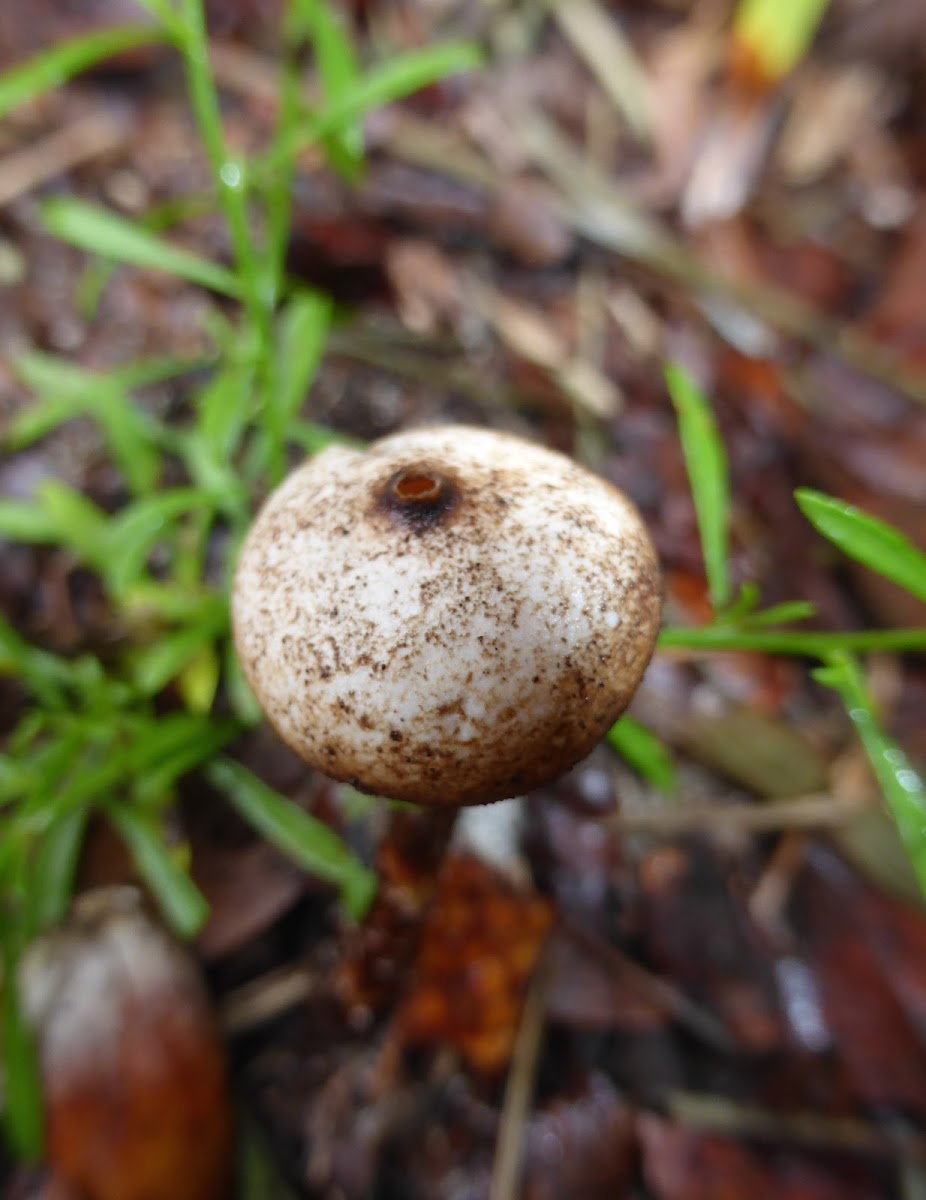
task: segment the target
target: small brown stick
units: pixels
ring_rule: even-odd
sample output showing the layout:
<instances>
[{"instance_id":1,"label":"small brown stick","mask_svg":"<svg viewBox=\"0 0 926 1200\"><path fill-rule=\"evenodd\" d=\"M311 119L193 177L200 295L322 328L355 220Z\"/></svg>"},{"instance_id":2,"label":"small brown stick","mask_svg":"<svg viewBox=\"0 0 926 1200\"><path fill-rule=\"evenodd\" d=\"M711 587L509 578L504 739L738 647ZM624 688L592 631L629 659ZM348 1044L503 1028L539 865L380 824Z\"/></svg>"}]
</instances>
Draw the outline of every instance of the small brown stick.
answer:
<instances>
[{"instance_id":1,"label":"small brown stick","mask_svg":"<svg viewBox=\"0 0 926 1200\"><path fill-rule=\"evenodd\" d=\"M578 922L567 917L562 919L562 926L567 935L591 949L600 963L611 970L650 999L672 1019L709 1045L727 1054L736 1048L736 1041L716 1017L690 999L672 984L651 972L611 944L603 941L582 927Z\"/></svg>"},{"instance_id":2,"label":"small brown stick","mask_svg":"<svg viewBox=\"0 0 926 1200\"><path fill-rule=\"evenodd\" d=\"M612 826L621 832L643 832L666 835L675 835L692 831L704 832L715 826L727 832L733 829L744 832L758 833L796 829L830 828L843 824L867 806L859 797L837 797L824 792L810 795L762 803L696 804L673 807L660 807L616 814L611 820Z\"/></svg>"},{"instance_id":3,"label":"small brown stick","mask_svg":"<svg viewBox=\"0 0 926 1200\"><path fill-rule=\"evenodd\" d=\"M124 116L95 112L10 153L0 163L0 208L63 174L83 162L114 150L125 144L129 137L131 126Z\"/></svg>"},{"instance_id":4,"label":"small brown stick","mask_svg":"<svg viewBox=\"0 0 926 1200\"><path fill-rule=\"evenodd\" d=\"M749 896L748 908L753 921L765 931L767 935L780 942L786 940L784 932L784 914L791 895L796 877L803 864L808 842L807 833L792 828L782 836L760 878Z\"/></svg>"},{"instance_id":5,"label":"small brown stick","mask_svg":"<svg viewBox=\"0 0 926 1200\"><path fill-rule=\"evenodd\" d=\"M921 1136L901 1129L879 1128L863 1120L808 1111L781 1113L741 1104L721 1096L673 1091L665 1099L665 1109L672 1119L703 1131L817 1148L906 1157L917 1162L926 1161L926 1143Z\"/></svg>"},{"instance_id":6,"label":"small brown stick","mask_svg":"<svg viewBox=\"0 0 926 1200\"><path fill-rule=\"evenodd\" d=\"M510 1070L505 1090L490 1189L491 1200L517 1200L523 1160L525 1134L535 1089L539 1056L546 1015L550 980L549 955L543 951L529 988L514 1048Z\"/></svg>"},{"instance_id":7,"label":"small brown stick","mask_svg":"<svg viewBox=\"0 0 926 1200\"><path fill-rule=\"evenodd\" d=\"M236 1036L250 1032L304 1003L316 990L314 973L302 962L272 970L229 992L224 998L221 1005L222 1024L227 1035Z\"/></svg>"}]
</instances>

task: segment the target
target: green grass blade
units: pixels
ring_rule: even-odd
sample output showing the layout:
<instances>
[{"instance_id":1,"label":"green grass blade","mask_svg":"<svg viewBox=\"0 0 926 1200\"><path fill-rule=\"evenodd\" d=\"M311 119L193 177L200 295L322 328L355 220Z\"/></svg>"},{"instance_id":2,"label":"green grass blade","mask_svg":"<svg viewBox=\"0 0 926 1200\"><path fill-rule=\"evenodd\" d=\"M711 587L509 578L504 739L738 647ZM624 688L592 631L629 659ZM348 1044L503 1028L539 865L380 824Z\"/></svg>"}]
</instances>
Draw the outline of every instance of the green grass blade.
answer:
<instances>
[{"instance_id":1,"label":"green grass blade","mask_svg":"<svg viewBox=\"0 0 926 1200\"><path fill-rule=\"evenodd\" d=\"M82 770L88 748L88 737L85 730L74 724L70 724L64 728L50 732L47 739L34 748L27 761L29 773L29 790L23 797L19 813L20 818L38 822L38 830L43 836L52 828L48 816L52 805L67 788L69 780Z\"/></svg>"},{"instance_id":2,"label":"green grass blade","mask_svg":"<svg viewBox=\"0 0 926 1200\"><path fill-rule=\"evenodd\" d=\"M108 377L94 376L64 359L41 352L26 352L16 357L12 366L17 378L33 391L39 394L40 398L16 414L10 423L4 440L11 449L19 449L37 440L67 421L94 410L99 387L108 385Z\"/></svg>"},{"instance_id":3,"label":"green grass blade","mask_svg":"<svg viewBox=\"0 0 926 1200\"><path fill-rule=\"evenodd\" d=\"M303 108L301 97L301 70L298 58L299 41L296 37L287 48L287 54L279 69L278 102L279 116L272 140L266 153L268 157L274 157L279 147L281 154L275 158L276 168L270 173L255 179L255 190L262 198L266 216L266 239L262 265L265 273L264 291L276 304L283 291L286 274L286 259L292 223L294 159L286 157L286 147L293 145L302 120Z\"/></svg>"},{"instance_id":4,"label":"green grass blade","mask_svg":"<svg viewBox=\"0 0 926 1200\"><path fill-rule=\"evenodd\" d=\"M60 86L79 73L114 55L139 46L165 40L162 32L156 28L138 25L111 27L52 47L24 63L0 75L0 120L22 104Z\"/></svg>"},{"instance_id":5,"label":"green grass blade","mask_svg":"<svg viewBox=\"0 0 926 1200\"><path fill-rule=\"evenodd\" d=\"M44 202L40 208L42 222L47 231L65 241L91 253L141 268L165 272L232 298L241 298L241 287L234 273L219 265L165 241L142 226L101 208L82 201L57 196Z\"/></svg>"},{"instance_id":6,"label":"green grass blade","mask_svg":"<svg viewBox=\"0 0 926 1200\"><path fill-rule=\"evenodd\" d=\"M738 624L743 628L752 630L784 625L811 619L818 613L816 607L812 602L804 601L789 601L774 606L770 608L750 613L739 619Z\"/></svg>"},{"instance_id":7,"label":"green grass blade","mask_svg":"<svg viewBox=\"0 0 926 1200\"><path fill-rule=\"evenodd\" d=\"M228 640L225 651L224 670L225 691L232 711L243 726L250 728L260 723L264 718L263 711L246 680L232 641Z\"/></svg>"},{"instance_id":8,"label":"green grass blade","mask_svg":"<svg viewBox=\"0 0 926 1200\"><path fill-rule=\"evenodd\" d=\"M200 393L196 401L197 411L196 427L203 443L217 461L227 464L234 456L248 423L253 405L253 377L251 371L237 362L231 362L227 368L217 373Z\"/></svg>"},{"instance_id":9,"label":"green grass blade","mask_svg":"<svg viewBox=\"0 0 926 1200\"><path fill-rule=\"evenodd\" d=\"M679 649L700 653L749 650L806 657L822 658L836 649L864 653L877 651L902 652L926 650L926 627L889 630L874 630L839 632L822 632L752 629L726 625L716 625L702 628L665 627L660 633L658 643L661 649Z\"/></svg>"},{"instance_id":10,"label":"green grass blade","mask_svg":"<svg viewBox=\"0 0 926 1200\"><path fill-rule=\"evenodd\" d=\"M280 348L279 391L273 402L277 420L286 428L298 414L316 374L323 355L333 314L333 304L329 297L314 291L300 291L289 302L282 316L280 331Z\"/></svg>"},{"instance_id":11,"label":"green grass blade","mask_svg":"<svg viewBox=\"0 0 926 1200\"><path fill-rule=\"evenodd\" d=\"M324 93L326 104L336 104L349 96L362 77L352 43L339 16L325 0L297 0L297 8L310 36ZM364 140L362 126L358 119L325 139L327 154L333 166L348 180L355 181L359 178L364 156Z\"/></svg>"},{"instance_id":12,"label":"green grass blade","mask_svg":"<svg viewBox=\"0 0 926 1200\"><path fill-rule=\"evenodd\" d=\"M327 96L339 99L360 79L359 65L352 41L344 26L342 18L326 0L295 0L293 8L304 36L311 38L318 69Z\"/></svg>"},{"instance_id":13,"label":"green grass blade","mask_svg":"<svg viewBox=\"0 0 926 1200\"><path fill-rule=\"evenodd\" d=\"M87 564L103 572L106 565L106 541L111 519L107 514L82 493L56 480L49 480L42 485L39 491L40 502L56 530L58 540Z\"/></svg>"},{"instance_id":14,"label":"green grass blade","mask_svg":"<svg viewBox=\"0 0 926 1200\"><path fill-rule=\"evenodd\" d=\"M675 795L678 789L677 774L672 756L661 740L632 717L624 715L607 733L607 742L635 770L658 789L666 794Z\"/></svg>"},{"instance_id":15,"label":"green grass blade","mask_svg":"<svg viewBox=\"0 0 926 1200\"><path fill-rule=\"evenodd\" d=\"M262 474L267 474L274 486L282 479L286 466L286 446L299 410L303 405L324 353L332 316L332 304L329 298L316 292L300 291L288 303L280 322L276 394L270 399L264 431Z\"/></svg>"},{"instance_id":16,"label":"green grass blade","mask_svg":"<svg viewBox=\"0 0 926 1200\"><path fill-rule=\"evenodd\" d=\"M87 810L79 810L54 823L41 840L33 865L30 896L29 929L34 934L42 931L63 918L68 910L88 818Z\"/></svg>"},{"instance_id":17,"label":"green grass blade","mask_svg":"<svg viewBox=\"0 0 926 1200\"><path fill-rule=\"evenodd\" d=\"M901 749L881 727L857 660L849 654L836 654L829 657L827 664L814 673L818 681L837 691L857 731L892 814L922 891L926 896L926 786Z\"/></svg>"},{"instance_id":18,"label":"green grass blade","mask_svg":"<svg viewBox=\"0 0 926 1200\"><path fill-rule=\"evenodd\" d=\"M205 646L210 645L224 630L226 618L223 613L221 623L207 618L198 624L183 628L148 645L138 653L133 664L133 677L139 690L146 696L155 696L195 659Z\"/></svg>"},{"instance_id":19,"label":"green grass blade","mask_svg":"<svg viewBox=\"0 0 926 1200\"><path fill-rule=\"evenodd\" d=\"M194 358L174 356L155 357L136 360L107 372L94 371L80 367L71 359L39 351L27 351L16 356L13 364L16 375L24 384L36 392L71 401L77 413L93 408L95 399L101 387L110 388L114 393L124 394L139 388L161 383L210 367L214 360L211 356Z\"/></svg>"},{"instance_id":20,"label":"green grass blade","mask_svg":"<svg viewBox=\"0 0 926 1200\"><path fill-rule=\"evenodd\" d=\"M233 520L250 514L250 500L238 469L224 456L219 456L197 427L183 432L177 439L175 450L182 458L188 471L196 486L202 490L216 509L226 514Z\"/></svg>"},{"instance_id":21,"label":"green grass blade","mask_svg":"<svg viewBox=\"0 0 926 1200\"><path fill-rule=\"evenodd\" d=\"M761 601L761 590L757 582L751 580L743 583L740 588L738 595L731 599L724 613L724 619L729 623L739 623L752 617L756 612Z\"/></svg>"},{"instance_id":22,"label":"green grass blade","mask_svg":"<svg viewBox=\"0 0 926 1200\"><path fill-rule=\"evenodd\" d=\"M4 617L0 614L0 675L15 675L36 698L52 709L60 706L62 699L62 690L72 678L72 672L70 664L56 656L31 645L17 633Z\"/></svg>"},{"instance_id":23,"label":"green grass blade","mask_svg":"<svg viewBox=\"0 0 926 1200\"><path fill-rule=\"evenodd\" d=\"M15 451L28 447L69 421L81 415L85 408L84 403L58 396L50 396L35 400L12 417L3 440L8 449Z\"/></svg>"},{"instance_id":24,"label":"green grass blade","mask_svg":"<svg viewBox=\"0 0 926 1200\"><path fill-rule=\"evenodd\" d=\"M409 95L451 74L475 69L482 65L483 57L478 48L470 43L449 43L395 56L388 62L372 70L344 95L304 122L302 128L284 140L265 160L265 168L271 173L279 163L290 161L303 150L324 138L341 131L373 110Z\"/></svg>"},{"instance_id":25,"label":"green grass blade","mask_svg":"<svg viewBox=\"0 0 926 1200\"><path fill-rule=\"evenodd\" d=\"M13 364L17 377L32 390L45 394L51 394L74 403L76 412L91 404L96 390L101 386L111 386L110 375L92 372L80 367L66 358L39 351L29 351L18 355Z\"/></svg>"},{"instance_id":26,"label":"green grass blade","mask_svg":"<svg viewBox=\"0 0 926 1200\"><path fill-rule=\"evenodd\" d=\"M46 544L55 542L58 537L57 526L43 506L25 501L0 499L0 537L7 540L29 544Z\"/></svg>"},{"instance_id":27,"label":"green grass blade","mask_svg":"<svg viewBox=\"0 0 926 1200\"><path fill-rule=\"evenodd\" d=\"M188 623L198 621L205 610L220 607L227 610L226 600L210 590L200 580L190 584L174 582L156 582L146 579L132 586L123 598L122 609L131 620L138 623L147 623L154 619L167 623Z\"/></svg>"},{"instance_id":28,"label":"green grass blade","mask_svg":"<svg viewBox=\"0 0 926 1200\"><path fill-rule=\"evenodd\" d=\"M27 757L35 742L41 735L45 727L44 714L33 712L20 721L11 733L7 752L0 753L0 810L7 808L28 794L33 776ZM0 850L0 861L4 850L9 853L9 845ZM2 874L2 860L0 862L0 874Z\"/></svg>"},{"instance_id":29,"label":"green grass blade","mask_svg":"<svg viewBox=\"0 0 926 1200\"><path fill-rule=\"evenodd\" d=\"M360 917L372 899L376 884L375 875L366 869L333 831L269 787L239 763L223 758L211 763L206 770L210 781L221 790L247 821L269 841L308 871L339 887L347 910L355 917Z\"/></svg>"},{"instance_id":30,"label":"green grass blade","mask_svg":"<svg viewBox=\"0 0 926 1200\"><path fill-rule=\"evenodd\" d=\"M841 500L809 489L800 489L794 494L802 512L819 532L846 554L907 590L920 599L926 601L926 556L919 550L896 528Z\"/></svg>"},{"instance_id":31,"label":"green grass blade","mask_svg":"<svg viewBox=\"0 0 926 1200\"><path fill-rule=\"evenodd\" d=\"M156 757L147 752L142 768L134 772L131 787L133 799L142 806L161 803L180 777L211 758L241 732L241 726L236 720L208 718L198 714L176 714L175 720L192 722L190 735L163 740L157 748L158 752ZM182 725L176 732L183 733Z\"/></svg>"},{"instance_id":32,"label":"green grass blade","mask_svg":"<svg viewBox=\"0 0 926 1200\"><path fill-rule=\"evenodd\" d=\"M214 356L207 355L198 357L172 356L145 358L130 362L116 369L113 376L121 389L128 391L161 383L211 367L214 362Z\"/></svg>"},{"instance_id":33,"label":"green grass blade","mask_svg":"<svg viewBox=\"0 0 926 1200\"><path fill-rule=\"evenodd\" d=\"M214 641L204 643L185 665L177 677L176 683L178 692L186 709L192 713L205 715L211 711L215 701L221 677L221 664L219 655Z\"/></svg>"},{"instance_id":34,"label":"green grass blade","mask_svg":"<svg viewBox=\"0 0 926 1200\"><path fill-rule=\"evenodd\" d=\"M33 1037L25 1022L21 1008L18 983L18 959L14 944L15 936L6 917L0 925L4 986L0 992L0 1011L2 1015L2 1030L0 1034L6 1083L4 1090L3 1119L9 1143L19 1158L29 1161L37 1160L42 1153L44 1121L38 1058Z\"/></svg>"},{"instance_id":35,"label":"green grass blade","mask_svg":"<svg viewBox=\"0 0 926 1200\"><path fill-rule=\"evenodd\" d=\"M268 349L272 335L271 314L275 296L266 292L261 248L254 237L249 218L250 170L244 159L233 155L226 139L217 83L211 67L204 0L178 0L177 11L182 30L178 45L183 55L189 100L210 165L218 194L218 199L226 218L236 266L235 285L262 348Z\"/></svg>"},{"instance_id":36,"label":"green grass blade","mask_svg":"<svg viewBox=\"0 0 926 1200\"><path fill-rule=\"evenodd\" d=\"M186 870L167 846L163 831L156 822L127 805L113 804L107 808L107 816L129 849L140 874L151 890L168 924L182 938L191 938L201 930L209 915L209 904L194 883Z\"/></svg>"},{"instance_id":37,"label":"green grass blade","mask_svg":"<svg viewBox=\"0 0 926 1200\"><path fill-rule=\"evenodd\" d=\"M48 354L28 353L20 356L14 365L18 377L41 396L40 400L22 411L11 425L8 441L14 447L28 444L68 420L89 413L101 425L114 461L135 494L151 491L161 471L161 454L156 442L157 422L132 402L122 381L123 371L103 373L82 370L66 360Z\"/></svg>"},{"instance_id":38,"label":"green grass blade","mask_svg":"<svg viewBox=\"0 0 926 1200\"><path fill-rule=\"evenodd\" d=\"M165 26L175 40L181 41L184 31L184 27L175 10L171 0L137 0L140 5Z\"/></svg>"},{"instance_id":39,"label":"green grass blade","mask_svg":"<svg viewBox=\"0 0 926 1200\"><path fill-rule=\"evenodd\" d=\"M115 465L121 473L130 491L136 496L151 492L156 486L163 466L160 450L152 441L148 422L129 397L115 391L105 392L101 394L97 415L104 430L109 451Z\"/></svg>"},{"instance_id":40,"label":"green grass blade","mask_svg":"<svg viewBox=\"0 0 926 1200\"><path fill-rule=\"evenodd\" d=\"M106 536L106 553L104 577L111 592L120 598L132 587L140 584L149 557L156 543L171 533L178 519L193 510L208 504L208 498L195 488L175 488L139 499L123 509L110 520Z\"/></svg>"},{"instance_id":41,"label":"green grass blade","mask_svg":"<svg viewBox=\"0 0 926 1200\"><path fill-rule=\"evenodd\" d=\"M695 507L710 595L715 612L721 612L729 604L731 597L728 554L730 499L727 456L709 402L685 372L676 365L669 365L665 373L670 395L677 412L680 436Z\"/></svg>"}]
</instances>

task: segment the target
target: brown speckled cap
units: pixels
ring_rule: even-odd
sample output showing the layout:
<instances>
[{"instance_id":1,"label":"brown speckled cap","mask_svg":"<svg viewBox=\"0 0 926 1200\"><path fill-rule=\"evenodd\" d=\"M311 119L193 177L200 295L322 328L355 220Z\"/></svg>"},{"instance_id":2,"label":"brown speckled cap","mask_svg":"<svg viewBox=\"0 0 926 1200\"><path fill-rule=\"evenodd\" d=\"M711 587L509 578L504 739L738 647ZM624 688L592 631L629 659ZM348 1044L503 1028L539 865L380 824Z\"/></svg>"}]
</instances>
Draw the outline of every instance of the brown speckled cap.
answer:
<instances>
[{"instance_id":1,"label":"brown speckled cap","mask_svg":"<svg viewBox=\"0 0 926 1200\"><path fill-rule=\"evenodd\" d=\"M269 719L284 740L313 767L374 794L431 804L464 805L510 797L553 779L588 754L629 702L653 651L661 613L656 553L635 509L620 491L563 456L510 435L466 427L438 427L390 436L362 452L330 448L296 470L268 500L244 543L234 587L233 622L236 645L245 673Z\"/></svg>"}]
</instances>

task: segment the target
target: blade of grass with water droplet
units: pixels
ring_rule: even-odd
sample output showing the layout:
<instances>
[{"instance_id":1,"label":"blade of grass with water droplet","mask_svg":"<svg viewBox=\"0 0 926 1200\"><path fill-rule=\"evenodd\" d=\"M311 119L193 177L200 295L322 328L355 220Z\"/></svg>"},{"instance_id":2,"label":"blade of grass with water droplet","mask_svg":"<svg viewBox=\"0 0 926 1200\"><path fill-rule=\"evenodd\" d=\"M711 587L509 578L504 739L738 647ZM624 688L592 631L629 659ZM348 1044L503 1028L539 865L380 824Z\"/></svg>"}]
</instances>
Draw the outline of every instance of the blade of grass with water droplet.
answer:
<instances>
[{"instance_id":1,"label":"blade of grass with water droplet","mask_svg":"<svg viewBox=\"0 0 926 1200\"><path fill-rule=\"evenodd\" d=\"M813 673L818 681L837 691L856 729L895 822L922 891L926 896L926 785L901 749L881 727L857 659L849 653L839 652L829 655L825 665Z\"/></svg>"}]
</instances>

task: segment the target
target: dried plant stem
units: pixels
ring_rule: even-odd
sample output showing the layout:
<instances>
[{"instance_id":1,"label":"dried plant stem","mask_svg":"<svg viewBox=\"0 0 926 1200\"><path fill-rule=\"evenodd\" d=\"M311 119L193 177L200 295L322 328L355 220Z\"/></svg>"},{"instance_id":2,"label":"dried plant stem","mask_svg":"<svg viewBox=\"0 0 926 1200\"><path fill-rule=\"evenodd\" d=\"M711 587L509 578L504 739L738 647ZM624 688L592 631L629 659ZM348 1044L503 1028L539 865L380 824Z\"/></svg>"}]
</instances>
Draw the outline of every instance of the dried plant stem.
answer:
<instances>
[{"instance_id":1,"label":"dried plant stem","mask_svg":"<svg viewBox=\"0 0 926 1200\"><path fill-rule=\"evenodd\" d=\"M542 953L528 992L515 1045L503 1103L490 1190L491 1200L517 1200L524 1152L524 1138L534 1094L542 1036L545 1024L550 975L548 955Z\"/></svg>"},{"instance_id":2,"label":"dried plant stem","mask_svg":"<svg viewBox=\"0 0 926 1200\"><path fill-rule=\"evenodd\" d=\"M663 835L676 835L687 832L717 829L757 833L798 829L831 828L846 823L867 806L867 799L853 796L844 798L825 793L809 795L760 803L734 803L728 804L700 803L623 811L613 818L613 826L623 833L649 833Z\"/></svg>"}]
</instances>

